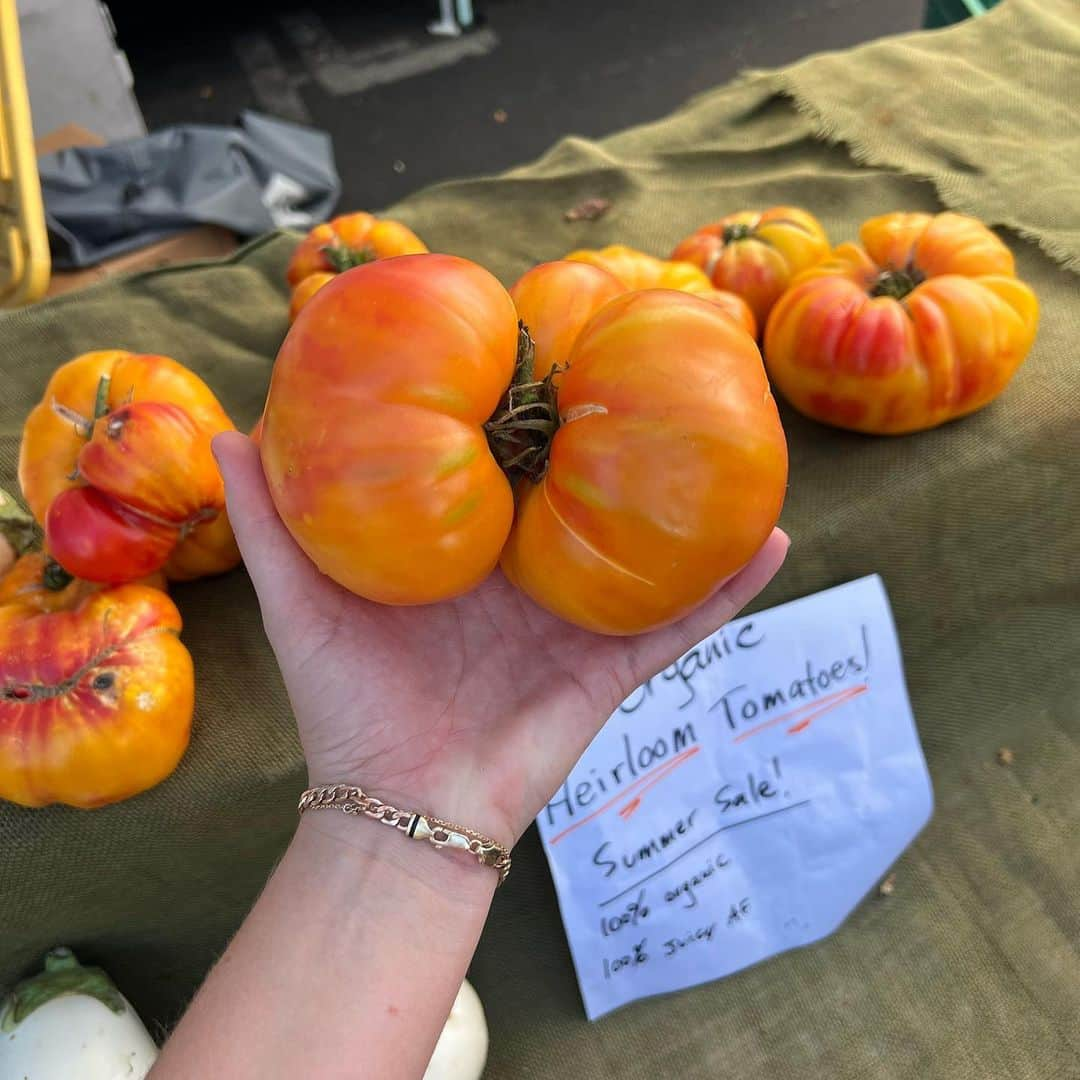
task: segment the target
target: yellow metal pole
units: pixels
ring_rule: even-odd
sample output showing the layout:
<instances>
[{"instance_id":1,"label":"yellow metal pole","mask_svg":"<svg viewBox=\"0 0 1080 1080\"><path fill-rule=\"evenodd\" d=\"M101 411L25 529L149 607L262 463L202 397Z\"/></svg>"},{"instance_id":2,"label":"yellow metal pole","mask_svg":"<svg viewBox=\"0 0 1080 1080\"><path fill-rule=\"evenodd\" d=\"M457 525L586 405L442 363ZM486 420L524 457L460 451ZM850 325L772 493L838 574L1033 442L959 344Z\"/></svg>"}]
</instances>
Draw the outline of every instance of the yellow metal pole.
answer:
<instances>
[{"instance_id":1,"label":"yellow metal pole","mask_svg":"<svg viewBox=\"0 0 1080 1080\"><path fill-rule=\"evenodd\" d=\"M34 142L15 0L0 0L0 306L14 307L30 303L40 298L48 287L51 264Z\"/></svg>"}]
</instances>

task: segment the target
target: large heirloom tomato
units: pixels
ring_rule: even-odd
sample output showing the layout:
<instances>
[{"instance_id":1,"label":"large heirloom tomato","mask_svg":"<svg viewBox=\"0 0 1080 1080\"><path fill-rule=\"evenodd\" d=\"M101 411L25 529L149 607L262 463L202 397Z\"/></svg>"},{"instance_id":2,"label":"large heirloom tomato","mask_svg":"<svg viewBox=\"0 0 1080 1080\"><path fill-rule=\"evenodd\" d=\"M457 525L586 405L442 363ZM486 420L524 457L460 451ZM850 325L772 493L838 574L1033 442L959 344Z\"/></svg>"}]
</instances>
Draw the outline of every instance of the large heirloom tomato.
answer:
<instances>
[{"instance_id":1,"label":"large heirloom tomato","mask_svg":"<svg viewBox=\"0 0 1080 1080\"><path fill-rule=\"evenodd\" d=\"M1015 277L1013 257L1007 247L979 221L958 214L892 213L866 221L860 231L861 245L841 244L829 259L804 272L774 307L765 332L764 351L772 383L800 412L827 423L867 433L900 434L930 428L983 407L1003 390L1034 342L1039 306L1031 289Z\"/></svg>"},{"instance_id":2,"label":"large heirloom tomato","mask_svg":"<svg viewBox=\"0 0 1080 1080\"><path fill-rule=\"evenodd\" d=\"M581 249L565 255L565 260L591 265L607 271L621 282L625 290L664 288L692 293L708 300L746 329L752 336L756 336L757 322L751 309L741 297L730 291L716 288L702 270L686 261L663 260L624 245L611 245L602 249Z\"/></svg>"},{"instance_id":3,"label":"large heirloom tomato","mask_svg":"<svg viewBox=\"0 0 1080 1080\"><path fill-rule=\"evenodd\" d=\"M769 311L794 276L828 255L830 248L824 229L814 216L795 207L780 206L764 211L744 211L729 215L717 222L700 228L682 241L672 252L671 259L688 261L701 268L716 288L736 293L748 303L759 326L763 327Z\"/></svg>"},{"instance_id":4,"label":"large heirloom tomato","mask_svg":"<svg viewBox=\"0 0 1080 1080\"><path fill-rule=\"evenodd\" d=\"M294 320L302 307L336 275L361 264L383 258L424 253L428 251L426 246L405 224L389 219L380 220L368 212L355 212L337 217L312 229L294 250L286 270L286 277L291 289L290 320Z\"/></svg>"},{"instance_id":5,"label":"large heirloom tomato","mask_svg":"<svg viewBox=\"0 0 1080 1080\"><path fill-rule=\"evenodd\" d=\"M681 617L708 596L725 579L749 561L769 535L779 515L786 487L787 455L785 439L755 343L739 326L701 298L667 290L627 292L604 305L578 335L556 389L559 425L551 441L547 468L536 481L521 480L515 522L500 562L507 577L543 607L582 627L610 634L635 634Z\"/></svg>"},{"instance_id":6,"label":"large heirloom tomato","mask_svg":"<svg viewBox=\"0 0 1080 1080\"><path fill-rule=\"evenodd\" d=\"M0 580L0 797L32 808L58 802L87 809L130 797L160 782L174 770L188 744L193 708L194 683L191 656L179 640L181 617L164 591L141 584L104 588L51 575L56 568L41 554L24 554Z\"/></svg>"},{"instance_id":7,"label":"large heirloom tomato","mask_svg":"<svg viewBox=\"0 0 1080 1080\"><path fill-rule=\"evenodd\" d=\"M45 526L49 550L70 573L93 580L118 583L135 579L164 566L171 577L186 578L221 572L237 564L240 558L225 514L223 482L209 449L212 436L234 427L209 388L194 373L168 357L112 350L84 354L61 366L51 378L40 403L30 413L25 424L19 459L19 483L35 518Z\"/></svg>"},{"instance_id":8,"label":"large heirloom tomato","mask_svg":"<svg viewBox=\"0 0 1080 1080\"><path fill-rule=\"evenodd\" d=\"M489 451L483 425L495 409L514 372L519 337L514 302L491 274L466 260L446 255L418 255L368 263L344 274L316 294L290 330L274 365L261 436L261 457L276 510L299 544L322 571L360 596L393 604L419 604L456 596L480 582L496 564L514 514L511 486Z\"/></svg>"}]
</instances>

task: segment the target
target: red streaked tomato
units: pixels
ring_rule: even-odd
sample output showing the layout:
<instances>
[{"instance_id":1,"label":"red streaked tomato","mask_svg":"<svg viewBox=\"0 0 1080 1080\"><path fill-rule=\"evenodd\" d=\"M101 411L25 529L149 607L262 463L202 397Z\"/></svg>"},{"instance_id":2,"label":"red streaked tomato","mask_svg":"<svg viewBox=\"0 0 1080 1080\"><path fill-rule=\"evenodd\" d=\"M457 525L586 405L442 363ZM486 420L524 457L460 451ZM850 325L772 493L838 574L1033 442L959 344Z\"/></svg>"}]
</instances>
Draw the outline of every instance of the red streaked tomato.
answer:
<instances>
[{"instance_id":1,"label":"red streaked tomato","mask_svg":"<svg viewBox=\"0 0 1080 1080\"><path fill-rule=\"evenodd\" d=\"M734 293L747 302L759 327L763 328L771 308L795 275L827 256L831 247L821 223L805 210L789 206L777 206L764 211L743 211L731 214L697 230L677 245L670 258L690 262L704 271L716 288Z\"/></svg>"},{"instance_id":2,"label":"red streaked tomato","mask_svg":"<svg viewBox=\"0 0 1080 1080\"><path fill-rule=\"evenodd\" d=\"M135 512L93 487L86 486L64 490L51 502L45 523L45 539L50 553L70 575L101 583L122 583L143 577L164 567L180 538L180 528L176 525L155 521Z\"/></svg>"},{"instance_id":3,"label":"red streaked tomato","mask_svg":"<svg viewBox=\"0 0 1080 1080\"><path fill-rule=\"evenodd\" d=\"M138 512L181 525L196 522L201 516L216 517L224 506L224 484L210 448L210 441L187 410L171 402L143 401L123 405L95 423L90 439L78 454L77 472L88 485Z\"/></svg>"},{"instance_id":4,"label":"red streaked tomato","mask_svg":"<svg viewBox=\"0 0 1080 1080\"><path fill-rule=\"evenodd\" d=\"M765 333L765 357L773 383L798 411L826 423L867 433L900 434L926 429L982 408L1002 392L1032 347L1038 323L1038 303L1031 289L1015 277L1012 252L978 220L956 214L892 213L866 221L860 231L862 245L840 244L831 257L801 274L772 310Z\"/></svg>"},{"instance_id":5,"label":"red streaked tomato","mask_svg":"<svg viewBox=\"0 0 1080 1080\"><path fill-rule=\"evenodd\" d=\"M221 477L209 451L212 436L234 427L210 389L196 374L167 356L108 350L79 355L57 369L25 422L18 465L19 484L35 518L45 526L52 502L60 495L101 483L95 490L119 506L108 507L96 496L65 497L65 514L57 513L48 545L59 560L59 550L82 548L84 555L75 576L93 576L86 536L58 536L56 520L82 521L88 513L108 511L110 522L102 536L118 539L116 527L121 518L126 531L139 524L138 513L161 520L147 524L148 537L134 546L144 552L160 547L162 522L180 524L166 566L170 576L185 578L223 572L239 563L239 554L225 513ZM145 560L131 566L125 579L115 576L123 571L115 559L102 567L95 581L133 580L149 572Z\"/></svg>"},{"instance_id":6,"label":"red streaked tomato","mask_svg":"<svg viewBox=\"0 0 1080 1080\"><path fill-rule=\"evenodd\" d=\"M130 797L160 782L174 770L188 745L193 709L194 678L191 657L178 638L182 619L165 592L139 584L99 590L76 582L56 590L55 599L42 600L48 586L33 587L31 579L47 566L41 555L25 554L0 582L0 797L33 808L57 802L88 809Z\"/></svg>"}]
</instances>

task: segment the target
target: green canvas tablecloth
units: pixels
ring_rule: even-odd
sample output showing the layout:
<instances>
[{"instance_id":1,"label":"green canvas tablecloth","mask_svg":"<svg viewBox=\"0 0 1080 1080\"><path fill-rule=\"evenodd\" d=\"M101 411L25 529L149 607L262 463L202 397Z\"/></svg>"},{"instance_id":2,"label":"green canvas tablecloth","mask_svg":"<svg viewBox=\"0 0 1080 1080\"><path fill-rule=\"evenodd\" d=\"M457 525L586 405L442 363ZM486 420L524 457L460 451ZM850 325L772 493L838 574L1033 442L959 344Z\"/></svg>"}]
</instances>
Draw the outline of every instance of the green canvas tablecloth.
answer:
<instances>
[{"instance_id":1,"label":"green canvas tablecloth","mask_svg":"<svg viewBox=\"0 0 1080 1080\"><path fill-rule=\"evenodd\" d=\"M502 176L435 186L393 209L434 247L481 260L508 283L530 265L577 247L622 241L664 253L689 229L735 209L793 201L816 212L836 239L853 238L859 220L892 209L964 208L999 224L1044 307L1036 349L1001 400L977 415L929 433L898 439L870 439L823 428L784 410L793 467L783 523L795 540L787 567L758 604L770 605L877 570L893 600L916 716L936 789L936 818L898 865L893 895L868 899L833 938L706 987L634 1005L592 1026L584 1020L549 877L534 834L522 840L508 886L500 892L471 972L492 1025L490 1077L690 1077L937 1078L1080 1078L1080 589L1078 583L1080 421L1075 344L1079 328L1080 204L1080 6L1067 0L1009 0L989 15L942 32L909 36L807 61L779 73L757 73L702 97L672 118L595 143L568 137L538 162ZM292 720L244 572L176 588L199 678L193 745L177 773L155 791L97 813L0 807L0 985L33 966L45 948L62 941L107 967L150 1022L169 1025L248 908L295 825L294 800L305 779ZM285 322L283 268L293 240L271 235L224 263L156 271L1 318L0 486L11 487L20 425L54 365L83 350L112 347L169 353L199 370L242 426L256 418ZM562 211L593 195L612 199L611 212L593 223L565 223ZM1016 753L1011 768L994 762L1002 745Z\"/></svg>"}]
</instances>

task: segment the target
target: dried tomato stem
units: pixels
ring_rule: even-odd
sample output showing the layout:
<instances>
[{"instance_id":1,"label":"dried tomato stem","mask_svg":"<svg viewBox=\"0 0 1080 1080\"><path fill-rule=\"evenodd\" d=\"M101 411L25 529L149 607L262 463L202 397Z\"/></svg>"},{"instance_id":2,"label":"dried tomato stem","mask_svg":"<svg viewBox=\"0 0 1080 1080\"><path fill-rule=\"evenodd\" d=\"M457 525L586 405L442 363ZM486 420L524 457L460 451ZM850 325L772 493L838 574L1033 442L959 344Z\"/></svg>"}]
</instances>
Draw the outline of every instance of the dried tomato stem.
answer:
<instances>
[{"instance_id":1,"label":"dried tomato stem","mask_svg":"<svg viewBox=\"0 0 1080 1080\"><path fill-rule=\"evenodd\" d=\"M76 411L54 399L51 405L53 412L73 425L77 434L87 439L91 436L93 424L91 420Z\"/></svg>"},{"instance_id":2,"label":"dried tomato stem","mask_svg":"<svg viewBox=\"0 0 1080 1080\"><path fill-rule=\"evenodd\" d=\"M108 644L97 654L88 659L83 665L67 677L54 683L35 683L9 684L3 688L4 699L31 703L63 696L73 690L88 673L111 657L120 648L122 643Z\"/></svg>"},{"instance_id":3,"label":"dried tomato stem","mask_svg":"<svg viewBox=\"0 0 1080 1080\"><path fill-rule=\"evenodd\" d=\"M54 399L51 404L52 410L63 419L73 424L77 433L87 441L91 438L95 421L102 418L109 414L108 399L111 377L107 374L100 377L96 391L92 416L88 417Z\"/></svg>"},{"instance_id":4,"label":"dried tomato stem","mask_svg":"<svg viewBox=\"0 0 1080 1080\"><path fill-rule=\"evenodd\" d=\"M484 426L493 456L513 482L522 476L538 483L546 471L552 438L559 426L557 395L554 379L560 369L556 366L541 380L534 379L534 345L524 323L519 323L519 343L514 377L496 411Z\"/></svg>"}]
</instances>

